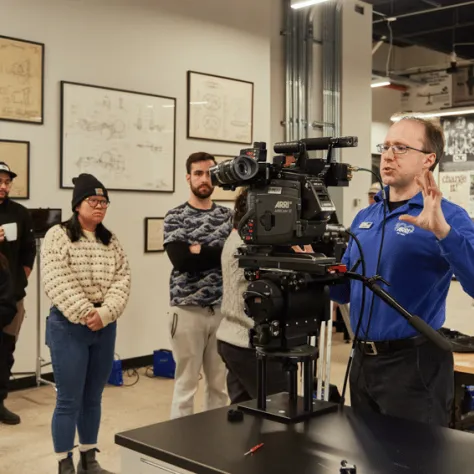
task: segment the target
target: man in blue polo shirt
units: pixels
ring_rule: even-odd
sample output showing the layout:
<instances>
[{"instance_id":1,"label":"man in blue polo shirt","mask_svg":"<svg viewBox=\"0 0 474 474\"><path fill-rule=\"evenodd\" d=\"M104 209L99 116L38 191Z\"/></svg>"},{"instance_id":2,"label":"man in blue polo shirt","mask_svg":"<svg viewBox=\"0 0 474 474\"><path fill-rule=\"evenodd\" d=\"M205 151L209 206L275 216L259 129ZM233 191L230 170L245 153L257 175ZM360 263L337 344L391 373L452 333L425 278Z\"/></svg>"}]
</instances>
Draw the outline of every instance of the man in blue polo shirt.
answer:
<instances>
[{"instance_id":1,"label":"man in blue polo shirt","mask_svg":"<svg viewBox=\"0 0 474 474\"><path fill-rule=\"evenodd\" d=\"M391 126L384 143L378 147L381 154L381 175L384 183L388 206L382 255L378 272L391 286L380 285L410 312L420 317L436 330L440 329L445 321L447 296L453 272L469 296L474 297L474 224L464 209L442 198L432 173L443 154L444 140L442 129L430 121L417 118L405 118ZM350 378L351 404L355 410L370 410L389 415L445 426L449 424L449 415L453 398L453 358L451 353L443 352L418 333L407 321L367 289L367 295ZM375 276L384 218L382 190L375 197L376 203L359 212L350 228L360 241L366 262L367 276ZM351 303L351 327L356 331L362 300L362 283L354 281L331 288L331 298L340 303ZM352 267L360 257L358 247L351 239L343 259L348 268ZM360 264L357 271L363 271Z\"/></svg>"}]
</instances>

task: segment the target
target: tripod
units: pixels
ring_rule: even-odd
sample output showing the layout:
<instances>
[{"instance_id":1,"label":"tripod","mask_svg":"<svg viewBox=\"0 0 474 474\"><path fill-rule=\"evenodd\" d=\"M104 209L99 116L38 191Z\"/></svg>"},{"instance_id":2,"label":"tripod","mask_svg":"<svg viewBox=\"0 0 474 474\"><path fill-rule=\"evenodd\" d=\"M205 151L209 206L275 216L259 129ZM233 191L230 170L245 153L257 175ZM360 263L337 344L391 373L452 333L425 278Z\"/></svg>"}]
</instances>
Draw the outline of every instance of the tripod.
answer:
<instances>
[{"instance_id":1,"label":"tripod","mask_svg":"<svg viewBox=\"0 0 474 474\"><path fill-rule=\"evenodd\" d=\"M36 383L38 387L42 384L50 385L55 387L54 383L42 378L42 368L51 365L51 362L45 364L41 354L41 320L42 322L41 313L41 236L36 236L37 262L37 268L36 266L37 274L37 321L36 344L36 367L35 369Z\"/></svg>"},{"instance_id":2,"label":"tripod","mask_svg":"<svg viewBox=\"0 0 474 474\"><path fill-rule=\"evenodd\" d=\"M313 365L319 351L315 346L305 345L291 349L279 351L267 351L261 348L256 348L257 366L257 399L240 404L239 408L243 411L281 422L288 423L300 422L309 418L339 409L337 404L322 400L313 400L314 384ZM273 395L267 395L267 383L266 370L268 358L280 359L288 375L289 391ZM303 397L297 396L297 381L298 363L302 363L304 384Z\"/></svg>"},{"instance_id":3,"label":"tripod","mask_svg":"<svg viewBox=\"0 0 474 474\"><path fill-rule=\"evenodd\" d=\"M36 287L37 293L36 320L37 324L36 331L36 348L35 367L35 371L31 372L18 372L12 373L12 376L34 375L36 383L38 387L42 384L46 384L55 387L55 384L42 378L42 368L52 364L50 363L44 363L44 360L41 355L41 277L41 236L36 236L36 269L37 283Z\"/></svg>"}]
</instances>

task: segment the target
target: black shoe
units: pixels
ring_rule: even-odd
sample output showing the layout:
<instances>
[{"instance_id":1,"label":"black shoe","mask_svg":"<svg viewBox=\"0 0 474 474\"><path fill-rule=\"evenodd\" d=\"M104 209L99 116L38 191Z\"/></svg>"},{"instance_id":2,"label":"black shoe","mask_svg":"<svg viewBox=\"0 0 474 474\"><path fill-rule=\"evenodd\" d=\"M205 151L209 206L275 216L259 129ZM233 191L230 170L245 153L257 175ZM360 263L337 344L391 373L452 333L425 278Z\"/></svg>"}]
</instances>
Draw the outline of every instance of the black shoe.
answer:
<instances>
[{"instance_id":1,"label":"black shoe","mask_svg":"<svg viewBox=\"0 0 474 474\"><path fill-rule=\"evenodd\" d=\"M76 470L75 470L73 461L72 456L73 455L68 455L68 457L62 460L58 463L58 473L61 474L76 474Z\"/></svg>"},{"instance_id":2,"label":"black shoe","mask_svg":"<svg viewBox=\"0 0 474 474\"><path fill-rule=\"evenodd\" d=\"M95 448L85 452L80 452L80 460L78 464L77 471L78 474L113 474L113 473L102 468L99 464L96 459L96 453L99 450Z\"/></svg>"},{"instance_id":3,"label":"black shoe","mask_svg":"<svg viewBox=\"0 0 474 474\"><path fill-rule=\"evenodd\" d=\"M19 424L21 420L19 416L15 414L10 411L2 404L0 404L0 422L6 424L11 425L15 425Z\"/></svg>"}]
</instances>

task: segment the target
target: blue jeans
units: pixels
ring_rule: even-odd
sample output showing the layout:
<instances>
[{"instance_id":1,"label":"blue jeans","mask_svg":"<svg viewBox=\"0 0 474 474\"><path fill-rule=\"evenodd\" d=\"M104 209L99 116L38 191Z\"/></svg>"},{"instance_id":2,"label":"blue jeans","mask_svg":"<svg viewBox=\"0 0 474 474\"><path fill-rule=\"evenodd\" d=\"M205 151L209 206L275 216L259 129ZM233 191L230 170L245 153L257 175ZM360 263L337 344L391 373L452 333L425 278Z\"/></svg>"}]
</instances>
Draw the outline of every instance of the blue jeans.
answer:
<instances>
[{"instance_id":1,"label":"blue jeans","mask_svg":"<svg viewBox=\"0 0 474 474\"><path fill-rule=\"evenodd\" d=\"M113 363L116 334L116 322L112 323L100 330L95 332L80 324L74 324L68 321L57 308L53 307L47 320L46 327L46 343L50 349L54 376L57 390L57 399L52 421L52 433L55 453L70 452L74 446L76 427L79 435L79 443L84 444L96 444L100 425L102 393L110 375Z\"/></svg>"}]
</instances>

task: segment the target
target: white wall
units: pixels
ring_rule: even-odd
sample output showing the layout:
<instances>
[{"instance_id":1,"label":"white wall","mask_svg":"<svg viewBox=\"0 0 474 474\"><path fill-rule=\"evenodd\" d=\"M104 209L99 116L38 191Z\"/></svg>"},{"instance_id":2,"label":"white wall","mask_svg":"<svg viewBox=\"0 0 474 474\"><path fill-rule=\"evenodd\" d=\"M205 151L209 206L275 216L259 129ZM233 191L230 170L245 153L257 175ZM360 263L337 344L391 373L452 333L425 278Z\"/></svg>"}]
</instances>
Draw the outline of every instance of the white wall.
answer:
<instances>
[{"instance_id":1,"label":"white wall","mask_svg":"<svg viewBox=\"0 0 474 474\"><path fill-rule=\"evenodd\" d=\"M343 149L341 156L343 162L367 168L371 168L371 156L370 149L372 112L371 79L372 60L371 56L372 40L372 9L370 5L353 0L347 0L344 4L342 18L343 23L342 44L342 86L341 107L342 118L341 129L342 135L357 136L359 140L358 148ZM370 173L360 172L355 174L348 188L343 188L342 199L342 212L339 212L339 217L345 226L349 226L359 210L366 206L366 196L371 180ZM364 16L354 10L357 4L364 7Z\"/></svg>"},{"instance_id":2,"label":"white wall","mask_svg":"<svg viewBox=\"0 0 474 474\"><path fill-rule=\"evenodd\" d=\"M23 203L28 207L62 207L65 217L70 211L71 190L59 190L59 81L66 80L177 97L176 178L175 194L111 193L112 203L105 222L119 237L130 259L132 270L132 292L130 302L119 324L117 352L123 359L150 354L153 350L168 346L166 314L168 305L168 280L171 267L166 254L143 254L143 222L145 217L164 216L167 210L185 201L188 196L184 164L188 154L201 150L216 154L233 154L239 152L240 146L186 139L186 70L192 70L244 79L255 82L254 117L254 140L270 142L271 132L270 110L280 113L282 96L270 100L271 39L278 44L279 24L272 21L281 2L270 0L174 0L0 0L0 34L46 43L45 82L45 124L41 126L0 122L0 137L31 141L31 199ZM36 277L32 275L26 303L28 314L18 346L15 372L34 370L36 299ZM42 293L41 338L49 304ZM49 361L49 350L42 344L42 354ZM278 56L274 56L272 71L278 70Z\"/></svg>"},{"instance_id":3,"label":"white wall","mask_svg":"<svg viewBox=\"0 0 474 474\"><path fill-rule=\"evenodd\" d=\"M376 88L372 89L372 119L371 142L371 153L377 153L376 145L384 142L386 134L391 123L390 117L401 110L401 92L399 91L383 87L385 88Z\"/></svg>"}]
</instances>

